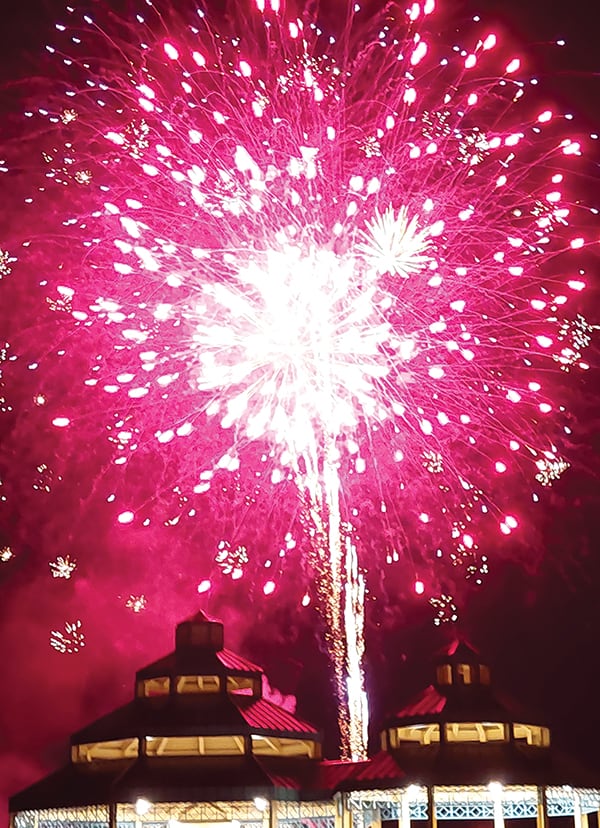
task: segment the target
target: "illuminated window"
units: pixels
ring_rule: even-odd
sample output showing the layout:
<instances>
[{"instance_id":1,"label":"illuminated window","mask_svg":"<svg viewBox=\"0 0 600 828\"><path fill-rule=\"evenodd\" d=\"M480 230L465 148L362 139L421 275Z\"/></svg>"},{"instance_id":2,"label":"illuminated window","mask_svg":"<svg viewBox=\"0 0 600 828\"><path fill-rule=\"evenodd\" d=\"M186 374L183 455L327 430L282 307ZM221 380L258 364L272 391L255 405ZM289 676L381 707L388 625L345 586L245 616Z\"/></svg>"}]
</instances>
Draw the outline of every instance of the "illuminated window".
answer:
<instances>
[{"instance_id":1,"label":"illuminated window","mask_svg":"<svg viewBox=\"0 0 600 828\"><path fill-rule=\"evenodd\" d=\"M443 664L438 666L436 671L437 683L441 685L448 685L452 684L452 673L451 668L449 664Z\"/></svg>"},{"instance_id":2,"label":"illuminated window","mask_svg":"<svg viewBox=\"0 0 600 828\"><path fill-rule=\"evenodd\" d=\"M438 724L418 724L409 726L390 729L389 734L390 746L394 748L409 744L427 745L440 742L440 728Z\"/></svg>"},{"instance_id":3,"label":"illuminated window","mask_svg":"<svg viewBox=\"0 0 600 828\"><path fill-rule=\"evenodd\" d=\"M157 737L150 736L146 737L146 755L170 757L183 756L220 756L243 755L245 751L245 743L242 735L227 735L225 736L180 736Z\"/></svg>"},{"instance_id":4,"label":"illuminated window","mask_svg":"<svg viewBox=\"0 0 600 828\"><path fill-rule=\"evenodd\" d=\"M287 738L279 738L270 736L252 735L251 739L252 743L252 752L256 755L264 755L291 756L314 758L318 758L320 754L319 746L315 741Z\"/></svg>"},{"instance_id":5,"label":"illuminated window","mask_svg":"<svg viewBox=\"0 0 600 828\"><path fill-rule=\"evenodd\" d=\"M490 685L490 672L489 668L485 665L479 665L480 683L486 685Z\"/></svg>"},{"instance_id":6,"label":"illuminated window","mask_svg":"<svg viewBox=\"0 0 600 828\"><path fill-rule=\"evenodd\" d=\"M219 692L220 686L220 680L218 676L178 676L176 680L176 689L178 694L200 694L215 693Z\"/></svg>"},{"instance_id":7,"label":"illuminated window","mask_svg":"<svg viewBox=\"0 0 600 828\"><path fill-rule=\"evenodd\" d=\"M170 687L170 681L169 677L159 677L157 678L152 678L139 681L137 685L137 697L152 697L169 695Z\"/></svg>"},{"instance_id":8,"label":"illuminated window","mask_svg":"<svg viewBox=\"0 0 600 828\"><path fill-rule=\"evenodd\" d=\"M513 726L513 740L537 747L545 747L550 745L550 736L548 728L533 725L519 724L515 723Z\"/></svg>"},{"instance_id":9,"label":"illuminated window","mask_svg":"<svg viewBox=\"0 0 600 828\"><path fill-rule=\"evenodd\" d=\"M503 723L475 722L458 722L445 725L446 742L475 742L506 741L506 727Z\"/></svg>"},{"instance_id":10,"label":"illuminated window","mask_svg":"<svg viewBox=\"0 0 600 828\"><path fill-rule=\"evenodd\" d=\"M103 760L107 760L132 759L138 756L139 750L139 743L137 738L126 738L128 739L115 740L77 745L72 747L72 758L73 762L82 763Z\"/></svg>"},{"instance_id":11,"label":"illuminated window","mask_svg":"<svg viewBox=\"0 0 600 828\"><path fill-rule=\"evenodd\" d=\"M456 678L458 684L472 684L472 670L471 665L467 664L458 664L455 669L456 671Z\"/></svg>"},{"instance_id":12,"label":"illuminated window","mask_svg":"<svg viewBox=\"0 0 600 828\"><path fill-rule=\"evenodd\" d=\"M237 695L258 696L259 687L257 679L252 677L234 676L227 676L227 692L230 694Z\"/></svg>"}]
</instances>

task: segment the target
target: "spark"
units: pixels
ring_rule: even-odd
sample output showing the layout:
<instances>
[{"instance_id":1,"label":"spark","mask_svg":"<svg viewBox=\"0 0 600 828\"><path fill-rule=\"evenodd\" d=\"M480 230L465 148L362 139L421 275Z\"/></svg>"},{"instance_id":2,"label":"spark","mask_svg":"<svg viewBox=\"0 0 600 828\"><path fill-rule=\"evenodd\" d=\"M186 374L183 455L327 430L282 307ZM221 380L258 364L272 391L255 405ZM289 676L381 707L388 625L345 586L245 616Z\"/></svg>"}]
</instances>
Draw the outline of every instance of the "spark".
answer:
<instances>
[{"instance_id":1,"label":"spark","mask_svg":"<svg viewBox=\"0 0 600 828\"><path fill-rule=\"evenodd\" d=\"M559 479L562 475L570 466L568 462L561 458L556 458L552 459L539 459L536 464L539 470L535 477L543 486L547 487L551 486L554 481Z\"/></svg>"},{"instance_id":2,"label":"spark","mask_svg":"<svg viewBox=\"0 0 600 828\"><path fill-rule=\"evenodd\" d=\"M10 546L4 545L6 546L0 547L0 562L6 563L14 557L14 552Z\"/></svg>"},{"instance_id":3,"label":"spark","mask_svg":"<svg viewBox=\"0 0 600 828\"><path fill-rule=\"evenodd\" d=\"M440 474L444 471L443 464L443 459L441 454L433 450L426 450L423 454L423 464L427 471L433 474Z\"/></svg>"},{"instance_id":4,"label":"spark","mask_svg":"<svg viewBox=\"0 0 600 828\"><path fill-rule=\"evenodd\" d=\"M458 609L451 595L442 592L439 596L430 598L429 603L435 609L434 624L438 626L449 623L455 623L458 619Z\"/></svg>"},{"instance_id":5,"label":"spark","mask_svg":"<svg viewBox=\"0 0 600 828\"><path fill-rule=\"evenodd\" d=\"M58 556L55 561L50 562L49 566L52 572L52 576L55 578L59 578L70 579L72 574L76 567L76 561L70 559L68 555L64 557Z\"/></svg>"},{"instance_id":6,"label":"spark","mask_svg":"<svg viewBox=\"0 0 600 828\"><path fill-rule=\"evenodd\" d=\"M11 264L16 260L7 251L0 249L0 279L4 276L10 275L12 271Z\"/></svg>"},{"instance_id":7,"label":"spark","mask_svg":"<svg viewBox=\"0 0 600 828\"><path fill-rule=\"evenodd\" d=\"M146 609L147 605L147 599L143 594L139 595L135 595L131 594L125 602L125 606L130 609L135 613L139 613Z\"/></svg>"},{"instance_id":8,"label":"spark","mask_svg":"<svg viewBox=\"0 0 600 828\"><path fill-rule=\"evenodd\" d=\"M64 632L57 630L52 630L50 634L50 644L53 649L62 654L75 654L85 647L85 636L82 629L82 623L80 619L70 622L65 622L64 628Z\"/></svg>"},{"instance_id":9,"label":"spark","mask_svg":"<svg viewBox=\"0 0 600 828\"><path fill-rule=\"evenodd\" d=\"M242 577L245 565L249 562L247 547L243 545L238 545L232 550L229 543L223 540L219 544L215 560L224 575L229 575L232 579L236 580Z\"/></svg>"}]
</instances>

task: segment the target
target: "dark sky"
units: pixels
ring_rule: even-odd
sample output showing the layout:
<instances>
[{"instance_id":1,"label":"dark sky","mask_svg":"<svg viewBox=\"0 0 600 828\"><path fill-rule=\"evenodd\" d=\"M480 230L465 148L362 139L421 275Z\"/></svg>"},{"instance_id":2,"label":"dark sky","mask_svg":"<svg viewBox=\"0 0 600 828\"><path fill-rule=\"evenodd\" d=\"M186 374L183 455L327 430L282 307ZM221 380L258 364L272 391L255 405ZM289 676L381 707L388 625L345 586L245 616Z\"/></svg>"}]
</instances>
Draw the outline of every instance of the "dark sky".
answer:
<instances>
[{"instance_id":1,"label":"dark sky","mask_svg":"<svg viewBox=\"0 0 600 828\"><path fill-rule=\"evenodd\" d=\"M498 684L548 719L558 743L600 768L596 745L600 737L598 681L600 674L600 497L598 478L600 407L598 400L600 377L597 361L584 385L576 413L578 423L576 453L580 460L548 495L544 510L539 512L537 546L544 551L528 558L527 549L507 545L484 588L471 593L461 619L461 631L486 655ZM151 574L162 587L164 606L147 617L115 612L107 596L97 596L90 573L58 585L65 605L74 600L88 607L87 650L72 658L60 658L39 641L38 607L45 607L44 587L30 583L38 566L34 552L25 550L19 560L0 572L0 655L5 670L0 711L0 799L31 782L66 756L65 747L69 732L129 697L134 670L170 649L174 623L195 610L183 573L168 566ZM540 0L479 0L468 7L499 24L520 43L548 98L568 103L588 132L600 127L600 3L551 3ZM298 711L323 726L334 716L319 622L313 610L300 614L284 602L244 608L242 586L208 608L227 622L227 645L262 663L281 692L298 696ZM370 607L367 633L369 682L375 717L396 707L428 677L429 657L454 630L433 628L430 613L412 597L384 591ZM2 110L13 109L22 89L14 80L35 73L40 51L59 5L53 0L9 0L0 31L0 80L4 81ZM135 565L107 550L105 566L125 595L129 582L135 582ZM582 186L589 200L597 199L600 171L591 158ZM100 526L108 518L99 512L95 517ZM8 539L14 526L0 527ZM599 310L597 287L591 294ZM564 37L566 47L552 45Z\"/></svg>"}]
</instances>

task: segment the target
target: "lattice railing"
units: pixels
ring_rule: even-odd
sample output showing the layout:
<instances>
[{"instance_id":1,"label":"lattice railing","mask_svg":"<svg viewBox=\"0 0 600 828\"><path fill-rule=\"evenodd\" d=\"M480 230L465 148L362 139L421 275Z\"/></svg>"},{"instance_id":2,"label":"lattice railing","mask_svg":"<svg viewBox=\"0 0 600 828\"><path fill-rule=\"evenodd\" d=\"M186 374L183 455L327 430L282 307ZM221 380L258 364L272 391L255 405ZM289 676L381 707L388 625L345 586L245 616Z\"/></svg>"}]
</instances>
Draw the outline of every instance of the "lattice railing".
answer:
<instances>
[{"instance_id":1,"label":"lattice railing","mask_svg":"<svg viewBox=\"0 0 600 828\"><path fill-rule=\"evenodd\" d=\"M14 820L15 828L107 828L109 819L108 805L99 805L74 808L63 808L22 811L17 813Z\"/></svg>"}]
</instances>

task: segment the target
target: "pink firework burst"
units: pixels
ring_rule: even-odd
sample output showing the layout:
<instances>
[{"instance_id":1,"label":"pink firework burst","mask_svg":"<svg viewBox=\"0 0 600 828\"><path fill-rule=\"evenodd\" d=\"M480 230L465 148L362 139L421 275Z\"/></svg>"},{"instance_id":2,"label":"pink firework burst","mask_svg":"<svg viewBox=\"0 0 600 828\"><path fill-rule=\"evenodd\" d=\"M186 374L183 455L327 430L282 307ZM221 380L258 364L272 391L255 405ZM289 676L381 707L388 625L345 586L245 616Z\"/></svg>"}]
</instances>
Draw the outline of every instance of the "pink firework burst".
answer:
<instances>
[{"instance_id":1,"label":"pink firework burst","mask_svg":"<svg viewBox=\"0 0 600 828\"><path fill-rule=\"evenodd\" d=\"M34 149L43 145L43 170L27 198L28 234L3 253L4 272L43 263L46 308L74 374L54 360L33 400L50 424L72 435L60 453L78 452L90 433L107 433L124 480L116 495L120 524L150 523L153 511L127 488L127 469L139 458L164 457L164 470L152 480L152 462L146 460L148 501L163 487L176 497L167 525L206 510L215 522L228 511L223 492L234 489L240 522L249 509L278 525L281 559L302 539L326 624L339 705L344 755L364 754L367 712L362 669L364 604L369 572L405 558L411 544L445 557L479 582L487 570L487 556L479 551L487 524L506 536L518 527L513 490L526 491L567 469L559 449L565 411L550 371L587 368L581 355L592 328L580 317L571 325L564 307L586 284L578 258L590 239L573 227L585 224L585 211L570 204L569 174L576 172L583 146L562 117L536 104L520 75L520 62L481 24L470 32L461 48L438 43L433 0L404 7L392 4L373 17L348 2L343 24L333 30L311 14L260 0L246 15L234 10L227 25L199 10L189 21L165 19L149 3L133 24L97 21L68 7L50 50L61 70L53 93L28 113ZM214 567L241 578L252 558L252 546L232 536L215 546ZM451 595L432 596L438 624L446 606L457 612ZM276 565L262 586L267 595L276 588ZM49 391L59 375L64 396Z\"/></svg>"}]
</instances>

